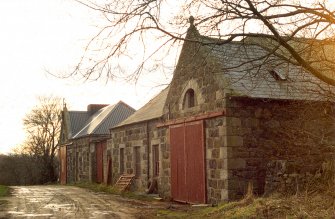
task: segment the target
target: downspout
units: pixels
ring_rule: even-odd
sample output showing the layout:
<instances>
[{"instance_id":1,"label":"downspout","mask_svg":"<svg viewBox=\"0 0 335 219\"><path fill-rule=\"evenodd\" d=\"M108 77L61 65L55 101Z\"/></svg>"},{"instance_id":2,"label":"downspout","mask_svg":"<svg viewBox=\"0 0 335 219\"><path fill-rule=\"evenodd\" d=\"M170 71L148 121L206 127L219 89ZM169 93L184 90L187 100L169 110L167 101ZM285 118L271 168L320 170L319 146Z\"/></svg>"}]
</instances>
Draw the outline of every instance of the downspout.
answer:
<instances>
[{"instance_id":1,"label":"downspout","mask_svg":"<svg viewBox=\"0 0 335 219\"><path fill-rule=\"evenodd\" d=\"M150 175L150 155L149 151L150 147L150 143L149 139L150 141L149 137L150 139L149 130L149 121L147 121L146 124L147 140L147 184L149 187Z\"/></svg>"},{"instance_id":2,"label":"downspout","mask_svg":"<svg viewBox=\"0 0 335 219\"><path fill-rule=\"evenodd\" d=\"M94 181L92 179L92 167L91 152L91 143L89 140L88 145L88 154L89 158L88 156L89 164L88 163L89 167L89 174L88 172L89 176L89 182L90 182Z\"/></svg>"},{"instance_id":3,"label":"downspout","mask_svg":"<svg viewBox=\"0 0 335 219\"><path fill-rule=\"evenodd\" d=\"M75 174L74 179L75 177L75 183L77 183L78 168L78 163L77 150L78 150L77 147L79 145L75 144Z\"/></svg>"}]
</instances>

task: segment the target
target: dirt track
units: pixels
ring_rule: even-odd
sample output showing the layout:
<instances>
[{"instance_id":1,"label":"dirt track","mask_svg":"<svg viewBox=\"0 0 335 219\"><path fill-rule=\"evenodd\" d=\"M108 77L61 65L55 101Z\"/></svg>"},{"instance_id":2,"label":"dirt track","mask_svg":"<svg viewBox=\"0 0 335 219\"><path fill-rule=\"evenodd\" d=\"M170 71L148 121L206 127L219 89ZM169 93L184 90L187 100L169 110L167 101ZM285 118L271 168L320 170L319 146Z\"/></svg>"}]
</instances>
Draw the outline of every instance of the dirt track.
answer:
<instances>
[{"instance_id":1,"label":"dirt track","mask_svg":"<svg viewBox=\"0 0 335 219\"><path fill-rule=\"evenodd\" d=\"M68 186L24 186L20 187L12 187L12 196L5 199L8 201L7 209L0 209L0 218L134 218L137 214L145 209L150 209L153 203L148 203L133 201L116 196L91 192L80 188ZM158 208L163 206L154 206Z\"/></svg>"}]
</instances>

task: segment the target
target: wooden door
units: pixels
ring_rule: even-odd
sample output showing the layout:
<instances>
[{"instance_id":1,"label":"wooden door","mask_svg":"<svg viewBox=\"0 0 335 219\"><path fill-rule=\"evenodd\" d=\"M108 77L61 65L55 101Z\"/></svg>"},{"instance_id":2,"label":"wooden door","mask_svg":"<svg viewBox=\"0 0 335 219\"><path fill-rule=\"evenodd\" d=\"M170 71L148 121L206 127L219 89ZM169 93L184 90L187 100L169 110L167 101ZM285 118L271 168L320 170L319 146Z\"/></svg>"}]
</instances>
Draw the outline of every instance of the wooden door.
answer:
<instances>
[{"instance_id":1,"label":"wooden door","mask_svg":"<svg viewBox=\"0 0 335 219\"><path fill-rule=\"evenodd\" d=\"M186 173L188 196L188 202L195 203L206 203L205 180L205 155L204 142L203 121L199 122L189 123L185 125L184 133L185 137L186 164Z\"/></svg>"},{"instance_id":2,"label":"wooden door","mask_svg":"<svg viewBox=\"0 0 335 219\"><path fill-rule=\"evenodd\" d=\"M60 183L62 184L66 184L67 182L67 161L66 146L61 146L60 149L60 156L59 154L60 158Z\"/></svg>"},{"instance_id":3,"label":"wooden door","mask_svg":"<svg viewBox=\"0 0 335 219\"><path fill-rule=\"evenodd\" d=\"M204 133L203 121L198 121L172 126L170 128L171 159L171 194L174 200L191 203L206 203L205 164Z\"/></svg>"},{"instance_id":4,"label":"wooden door","mask_svg":"<svg viewBox=\"0 0 335 219\"><path fill-rule=\"evenodd\" d=\"M186 176L185 172L186 164L185 166L186 159L185 161L184 132L184 124L170 127L171 161L171 194L173 199L177 201L182 201L187 202L186 185Z\"/></svg>"}]
</instances>

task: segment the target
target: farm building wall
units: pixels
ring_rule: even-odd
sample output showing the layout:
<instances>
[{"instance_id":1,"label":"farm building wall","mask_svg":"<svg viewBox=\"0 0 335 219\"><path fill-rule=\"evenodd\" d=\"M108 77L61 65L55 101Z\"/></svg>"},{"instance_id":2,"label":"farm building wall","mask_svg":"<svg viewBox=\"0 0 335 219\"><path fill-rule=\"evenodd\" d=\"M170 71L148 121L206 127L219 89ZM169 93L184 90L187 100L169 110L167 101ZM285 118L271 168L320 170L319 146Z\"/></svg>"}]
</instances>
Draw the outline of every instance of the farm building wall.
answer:
<instances>
[{"instance_id":1,"label":"farm building wall","mask_svg":"<svg viewBox=\"0 0 335 219\"><path fill-rule=\"evenodd\" d=\"M161 196L174 198L172 193L179 184L170 179L176 170L171 166L171 153L178 153L178 148L170 142L178 142L178 139L170 139L175 136L183 140L183 148L191 149L192 145L185 146L188 132L183 129L183 135L172 135L172 129L178 125L186 126L194 122L201 123L202 137L204 149L203 161L205 170L205 202L214 203L241 198L246 192L249 183L253 184L254 192L258 194L269 193L275 191L290 191L304 188L307 179L316 175L322 168L323 164L334 156L333 146L335 142L334 111L334 103L263 98L249 97L235 93L225 85L226 81L221 77L224 73L220 61L209 56L210 48L202 47L200 43L185 41L166 99L162 118L134 123L112 129L104 157L104 183L110 180L113 185L122 173L132 174L136 175L134 186L130 189L145 192L154 174L153 146L159 146L159 159L158 192ZM83 180L90 179L89 172L84 161L94 164L93 152L88 149L87 143L79 141L68 149L68 167L77 174L71 178ZM176 173L186 177L196 172ZM192 40L192 33L196 38L197 32L189 31L188 35ZM188 190L184 195L199 192L194 190ZM184 152L185 160L196 161L191 159ZM108 162L111 158L111 170L108 170Z\"/></svg>"},{"instance_id":2,"label":"farm building wall","mask_svg":"<svg viewBox=\"0 0 335 219\"><path fill-rule=\"evenodd\" d=\"M67 145L67 183L84 182L97 182L97 162L96 145L100 143L99 137L86 137L82 138L73 140L71 145Z\"/></svg>"},{"instance_id":3,"label":"farm building wall","mask_svg":"<svg viewBox=\"0 0 335 219\"><path fill-rule=\"evenodd\" d=\"M297 181L302 187L307 175L312 175L321 168L323 162L332 157L334 153L331 146L334 145L334 103L290 100L283 100L237 97L240 95L229 89L229 79L224 79L225 72L221 69L225 59L224 55L220 61L210 56L216 52L198 43L185 41L170 86L164 110L163 121L185 121L195 119L204 116L205 126L205 149L207 202L216 203L225 200L232 200L240 198L245 194L249 181L253 184L255 193L260 194L267 193L279 187L283 190L296 188ZM195 28L191 26L188 32L187 38L201 40ZM192 107L188 107L186 103L188 99L187 93L191 90L194 98ZM225 115L206 119L206 115L223 111ZM278 171L278 163L285 166Z\"/></svg>"},{"instance_id":4,"label":"farm building wall","mask_svg":"<svg viewBox=\"0 0 335 219\"><path fill-rule=\"evenodd\" d=\"M332 119L335 118L334 104L323 102L264 100L237 98L232 97L227 103L226 112L227 118L226 141L228 161L228 178L229 198L234 199L239 198L245 194L248 182L252 182L254 186L254 191L259 194L275 192L291 192L295 193L304 190L307 182L311 177L315 177L322 169L322 165L326 162L334 158L335 128Z\"/></svg>"},{"instance_id":5,"label":"farm building wall","mask_svg":"<svg viewBox=\"0 0 335 219\"><path fill-rule=\"evenodd\" d=\"M136 174L135 148L139 147L140 163L137 167L140 167L139 174L135 178L134 186L132 189L144 192L148 188L149 182L153 176L153 167L152 146L158 146L159 150L159 159L160 163L159 167L158 186L158 192L163 196L167 196L169 193L169 165L170 161L168 145L168 134L166 128L157 128L156 125L159 121L155 120L151 121L128 125L126 126L113 129L111 133L111 139L108 140L107 145L107 151L110 151L112 156L112 170L113 182L114 184L121 174L120 169L120 150L123 150L124 156L124 173L131 174Z\"/></svg>"}]
</instances>

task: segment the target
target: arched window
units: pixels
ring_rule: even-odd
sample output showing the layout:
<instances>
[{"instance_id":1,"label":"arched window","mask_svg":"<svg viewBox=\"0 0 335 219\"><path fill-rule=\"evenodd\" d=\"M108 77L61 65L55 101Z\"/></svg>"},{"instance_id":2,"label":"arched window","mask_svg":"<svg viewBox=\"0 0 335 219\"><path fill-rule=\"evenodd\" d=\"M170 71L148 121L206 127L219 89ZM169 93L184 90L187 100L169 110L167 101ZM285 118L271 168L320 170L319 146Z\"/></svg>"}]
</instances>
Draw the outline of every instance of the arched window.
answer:
<instances>
[{"instance_id":1,"label":"arched window","mask_svg":"<svg viewBox=\"0 0 335 219\"><path fill-rule=\"evenodd\" d=\"M195 97L195 93L193 89L188 89L185 94L183 104L183 108L185 109L194 107L196 104Z\"/></svg>"}]
</instances>

